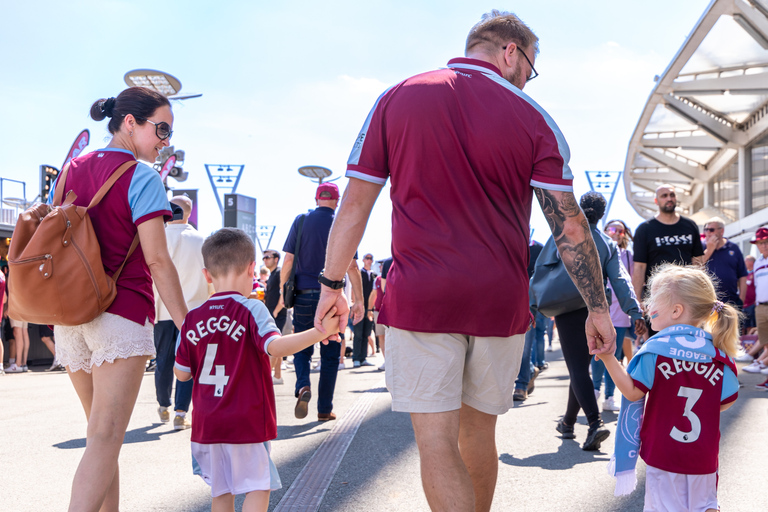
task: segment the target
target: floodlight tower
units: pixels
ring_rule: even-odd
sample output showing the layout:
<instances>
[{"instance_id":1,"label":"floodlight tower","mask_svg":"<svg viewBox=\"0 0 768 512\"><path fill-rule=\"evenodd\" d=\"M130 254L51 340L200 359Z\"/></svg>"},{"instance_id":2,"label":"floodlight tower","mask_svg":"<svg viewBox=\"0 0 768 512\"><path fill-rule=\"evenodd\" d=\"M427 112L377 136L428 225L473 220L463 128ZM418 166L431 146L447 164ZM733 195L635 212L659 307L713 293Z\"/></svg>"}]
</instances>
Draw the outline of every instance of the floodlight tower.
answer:
<instances>
[{"instance_id":1,"label":"floodlight tower","mask_svg":"<svg viewBox=\"0 0 768 512\"><path fill-rule=\"evenodd\" d=\"M623 173L622 171L585 171L591 190L598 192L608 197L608 202L605 213L602 220L603 228L607 219L619 182Z\"/></svg>"}]
</instances>

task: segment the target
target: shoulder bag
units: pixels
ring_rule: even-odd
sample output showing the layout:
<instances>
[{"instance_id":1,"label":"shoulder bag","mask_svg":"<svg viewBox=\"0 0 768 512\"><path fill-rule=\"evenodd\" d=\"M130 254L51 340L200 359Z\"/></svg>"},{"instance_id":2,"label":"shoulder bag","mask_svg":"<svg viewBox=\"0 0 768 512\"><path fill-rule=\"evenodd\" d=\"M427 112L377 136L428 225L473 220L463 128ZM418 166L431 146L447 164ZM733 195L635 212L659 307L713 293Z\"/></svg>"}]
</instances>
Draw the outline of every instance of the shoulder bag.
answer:
<instances>
[{"instance_id":1,"label":"shoulder bag","mask_svg":"<svg viewBox=\"0 0 768 512\"><path fill-rule=\"evenodd\" d=\"M283 301L285 309L289 309L293 307L295 303L296 290L295 285L295 276L298 263L298 258L300 249L302 232L303 225L306 215L302 215L299 220L296 245L295 248L294 258L290 275L283 287Z\"/></svg>"}]
</instances>

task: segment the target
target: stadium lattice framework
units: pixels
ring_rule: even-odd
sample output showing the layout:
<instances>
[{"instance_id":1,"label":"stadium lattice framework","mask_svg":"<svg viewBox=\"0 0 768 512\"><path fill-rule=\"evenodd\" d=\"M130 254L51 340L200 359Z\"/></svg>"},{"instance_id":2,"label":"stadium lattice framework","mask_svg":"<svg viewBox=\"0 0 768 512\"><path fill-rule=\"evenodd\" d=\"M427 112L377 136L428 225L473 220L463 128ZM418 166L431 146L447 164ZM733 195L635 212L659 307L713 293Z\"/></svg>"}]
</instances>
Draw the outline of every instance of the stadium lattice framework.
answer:
<instances>
[{"instance_id":1,"label":"stadium lattice framework","mask_svg":"<svg viewBox=\"0 0 768 512\"><path fill-rule=\"evenodd\" d=\"M680 212L691 217L701 226L709 217L720 216L726 221L725 236L737 243L746 243L757 228L768 223L768 0L713 0L663 74L659 77L640 118L629 145L623 176L628 200L642 217L649 218L657 212L653 194L660 183L671 183L677 187Z\"/></svg>"}]
</instances>

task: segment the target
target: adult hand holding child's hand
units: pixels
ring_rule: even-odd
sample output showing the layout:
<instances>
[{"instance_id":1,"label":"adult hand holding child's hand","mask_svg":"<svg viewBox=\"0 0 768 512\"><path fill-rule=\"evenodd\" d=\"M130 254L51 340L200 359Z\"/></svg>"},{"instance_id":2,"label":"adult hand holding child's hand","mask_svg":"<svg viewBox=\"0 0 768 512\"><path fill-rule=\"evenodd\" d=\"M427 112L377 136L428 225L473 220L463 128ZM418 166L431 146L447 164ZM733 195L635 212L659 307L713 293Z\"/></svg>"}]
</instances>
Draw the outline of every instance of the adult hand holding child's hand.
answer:
<instances>
[{"instance_id":1,"label":"adult hand holding child's hand","mask_svg":"<svg viewBox=\"0 0 768 512\"><path fill-rule=\"evenodd\" d=\"M333 333L327 338L321 341L322 343L327 345L331 341L340 341L339 330L341 316L336 314L338 310L334 305L322 319L322 326L325 333Z\"/></svg>"}]
</instances>

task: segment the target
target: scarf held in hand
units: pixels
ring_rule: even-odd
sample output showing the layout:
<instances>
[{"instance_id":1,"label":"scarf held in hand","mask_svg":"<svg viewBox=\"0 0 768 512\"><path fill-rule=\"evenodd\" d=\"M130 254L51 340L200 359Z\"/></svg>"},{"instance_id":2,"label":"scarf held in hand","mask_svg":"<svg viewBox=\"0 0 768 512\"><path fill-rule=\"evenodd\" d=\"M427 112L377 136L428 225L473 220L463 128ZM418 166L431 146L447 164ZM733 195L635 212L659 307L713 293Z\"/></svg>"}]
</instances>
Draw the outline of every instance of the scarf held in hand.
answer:
<instances>
[{"instance_id":1,"label":"scarf held in hand","mask_svg":"<svg viewBox=\"0 0 768 512\"><path fill-rule=\"evenodd\" d=\"M643 354L650 353L685 361L709 363L714 359L724 362L736 373L735 362L724 352L714 347L711 334L693 326L680 324L669 327L659 332L645 343L630 361L627 371L631 374L638 364ZM636 466L640 445L640 433L645 402L645 396L636 402L629 401L626 397L622 397L615 440L615 449L608 466L608 473L617 478L614 496L629 495L637 486Z\"/></svg>"}]
</instances>

